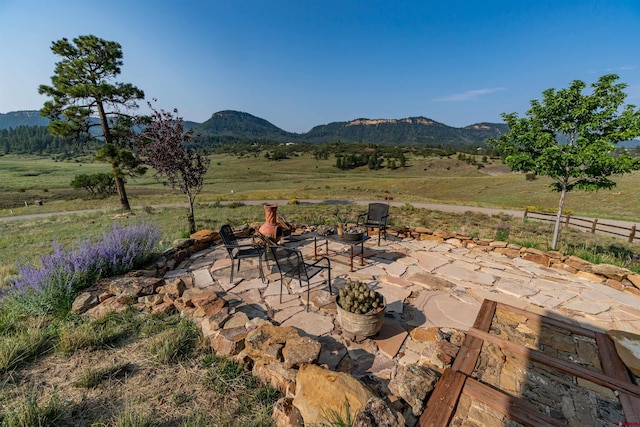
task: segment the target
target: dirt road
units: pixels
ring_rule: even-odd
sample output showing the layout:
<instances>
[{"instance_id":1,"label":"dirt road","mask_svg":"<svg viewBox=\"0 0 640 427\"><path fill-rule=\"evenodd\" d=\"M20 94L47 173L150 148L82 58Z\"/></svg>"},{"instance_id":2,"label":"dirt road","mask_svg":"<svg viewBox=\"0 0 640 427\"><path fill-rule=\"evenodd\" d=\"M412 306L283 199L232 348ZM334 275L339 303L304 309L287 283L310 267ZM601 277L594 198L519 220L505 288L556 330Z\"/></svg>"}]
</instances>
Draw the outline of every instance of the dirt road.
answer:
<instances>
[{"instance_id":1,"label":"dirt road","mask_svg":"<svg viewBox=\"0 0 640 427\"><path fill-rule=\"evenodd\" d=\"M515 218L522 218L525 212L521 210L481 207L421 202L409 202L413 207L446 212L463 213L468 211L484 213L490 215L504 214L513 216ZM613 233L622 234L621 238L630 232L621 229L635 227L640 228L639 223L635 222L608 219L606 220L598 221L599 234L609 234ZM94 209L90 210L82 210L35 214L31 214L0 217L0 222L45 218L51 216L88 213L102 211L107 212L103 209ZM320 199L299 199L300 204L318 204L322 203L332 205L345 205L352 204L365 206L374 201L364 200ZM284 205L288 204L289 200L246 200L242 202L248 205L260 205L266 202ZM187 203L177 203L173 204L165 204L153 205L153 207L162 207L181 206L186 207ZM408 202L400 201L388 201L389 205L398 207L403 206ZM582 217L574 217L574 219L584 219L583 223L591 222L594 218ZM640 230L639 228L635 241L637 242L640 237ZM140 206L134 206L133 209L140 209ZM586 229L577 227L583 231Z\"/></svg>"}]
</instances>

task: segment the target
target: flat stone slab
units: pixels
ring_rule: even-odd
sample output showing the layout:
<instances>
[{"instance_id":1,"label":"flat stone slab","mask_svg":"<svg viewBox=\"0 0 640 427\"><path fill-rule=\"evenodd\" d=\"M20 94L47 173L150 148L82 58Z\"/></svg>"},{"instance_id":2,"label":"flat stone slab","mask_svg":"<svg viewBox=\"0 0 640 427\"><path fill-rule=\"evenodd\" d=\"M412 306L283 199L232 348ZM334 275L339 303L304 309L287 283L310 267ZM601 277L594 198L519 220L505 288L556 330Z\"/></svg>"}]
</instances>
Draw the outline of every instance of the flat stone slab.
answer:
<instances>
[{"instance_id":1,"label":"flat stone slab","mask_svg":"<svg viewBox=\"0 0 640 427\"><path fill-rule=\"evenodd\" d=\"M562 304L562 308L595 315L601 313L610 309L610 305L604 303L600 303L592 301L586 301L578 299L574 299L564 304Z\"/></svg>"},{"instance_id":2,"label":"flat stone slab","mask_svg":"<svg viewBox=\"0 0 640 427\"><path fill-rule=\"evenodd\" d=\"M182 276L190 274L190 271L185 269L174 269L176 270L171 270L166 273L163 277L165 279L171 279L178 278Z\"/></svg>"},{"instance_id":3,"label":"flat stone slab","mask_svg":"<svg viewBox=\"0 0 640 427\"><path fill-rule=\"evenodd\" d=\"M480 308L480 303L471 304L459 301L453 298L448 294L443 292L426 292L420 294L412 304L419 312L424 313L425 319L411 320L408 323L413 326L426 326L451 327L463 330L468 330L473 324Z\"/></svg>"},{"instance_id":4,"label":"flat stone slab","mask_svg":"<svg viewBox=\"0 0 640 427\"><path fill-rule=\"evenodd\" d=\"M258 289L250 289L250 290L237 294L238 297L242 299L245 304L251 305L259 307L265 311L267 310L265 303Z\"/></svg>"},{"instance_id":5,"label":"flat stone slab","mask_svg":"<svg viewBox=\"0 0 640 427\"><path fill-rule=\"evenodd\" d=\"M443 266L435 270L435 274L436 274L446 279L461 285L466 286L472 285L491 286L495 280L494 276L480 271L475 271L465 267L463 263L457 262Z\"/></svg>"},{"instance_id":6,"label":"flat stone slab","mask_svg":"<svg viewBox=\"0 0 640 427\"><path fill-rule=\"evenodd\" d=\"M336 370L339 364L347 353L347 350L340 336L331 334L333 335L325 335L317 338L321 345L321 351L319 357L318 364L321 365L326 364L330 370Z\"/></svg>"},{"instance_id":7,"label":"flat stone slab","mask_svg":"<svg viewBox=\"0 0 640 427\"><path fill-rule=\"evenodd\" d=\"M508 278L502 278L495 283L494 289L505 294L518 298L532 296L540 291L533 286L529 285L529 281L525 279L521 281L516 279Z\"/></svg>"},{"instance_id":8,"label":"flat stone slab","mask_svg":"<svg viewBox=\"0 0 640 427\"><path fill-rule=\"evenodd\" d=\"M275 310L280 310L288 308L294 306L301 306L301 301L299 295L293 295L283 294L281 301L279 294L277 295L271 295L264 298L265 301L268 306Z\"/></svg>"},{"instance_id":9,"label":"flat stone slab","mask_svg":"<svg viewBox=\"0 0 640 427\"><path fill-rule=\"evenodd\" d=\"M262 293L263 297L266 297L280 294L280 281L279 279L268 283L266 288L264 289ZM282 289L283 294L287 294L289 289L285 286L283 286Z\"/></svg>"},{"instance_id":10,"label":"flat stone slab","mask_svg":"<svg viewBox=\"0 0 640 427\"><path fill-rule=\"evenodd\" d=\"M233 289L233 293L241 293L248 290L255 289L262 289L267 287L267 284L263 282L260 278L254 278L252 279L246 279L236 285Z\"/></svg>"},{"instance_id":11,"label":"flat stone slab","mask_svg":"<svg viewBox=\"0 0 640 427\"><path fill-rule=\"evenodd\" d=\"M377 345L380 352L390 359L395 357L402 346L408 334L400 322L392 318L385 317L381 329L377 335L372 338Z\"/></svg>"},{"instance_id":12,"label":"flat stone slab","mask_svg":"<svg viewBox=\"0 0 640 427\"><path fill-rule=\"evenodd\" d=\"M528 299L524 298L517 297L499 292L482 289L468 289L467 292L472 296L480 303L485 299L491 300L505 304L510 305L517 308L524 309L530 305Z\"/></svg>"},{"instance_id":13,"label":"flat stone slab","mask_svg":"<svg viewBox=\"0 0 640 427\"><path fill-rule=\"evenodd\" d=\"M405 288L411 287L413 284L412 282L406 279L399 277L391 275L390 275L379 276L379 280L385 283L392 285L394 285Z\"/></svg>"},{"instance_id":14,"label":"flat stone slab","mask_svg":"<svg viewBox=\"0 0 640 427\"><path fill-rule=\"evenodd\" d=\"M233 282L231 282L227 279L225 280L223 279L218 281L220 286L224 289L225 292L228 292L234 289L238 284L244 280L243 278L235 278Z\"/></svg>"},{"instance_id":15,"label":"flat stone slab","mask_svg":"<svg viewBox=\"0 0 640 427\"><path fill-rule=\"evenodd\" d=\"M392 276L399 277L403 275L406 271L407 270L407 266L398 262L392 262L388 264L382 264L383 269L390 275Z\"/></svg>"},{"instance_id":16,"label":"flat stone slab","mask_svg":"<svg viewBox=\"0 0 640 427\"><path fill-rule=\"evenodd\" d=\"M424 310L429 300L437 296L442 295L447 295L449 294L444 292L438 291L423 291L414 299L409 301L409 305L413 314L413 318L409 319L407 322L408 325L418 327L423 326L427 324L427 319L426 314Z\"/></svg>"},{"instance_id":17,"label":"flat stone slab","mask_svg":"<svg viewBox=\"0 0 640 427\"><path fill-rule=\"evenodd\" d=\"M273 319L277 323L281 324L289 319L294 315L306 309L304 307L298 304L298 305L288 307L278 311L274 314Z\"/></svg>"},{"instance_id":18,"label":"flat stone slab","mask_svg":"<svg viewBox=\"0 0 640 427\"><path fill-rule=\"evenodd\" d=\"M334 329L333 316L326 315L311 311L309 312L304 310L295 314L281 324L284 326L291 326L300 330L305 334L313 338L328 334Z\"/></svg>"},{"instance_id":19,"label":"flat stone slab","mask_svg":"<svg viewBox=\"0 0 640 427\"><path fill-rule=\"evenodd\" d=\"M207 267L203 267L205 268L200 268L192 271L192 274L194 282L194 286L201 289L206 288L214 284L215 282L212 277Z\"/></svg>"},{"instance_id":20,"label":"flat stone slab","mask_svg":"<svg viewBox=\"0 0 640 427\"><path fill-rule=\"evenodd\" d=\"M530 274L522 273L521 271L513 270L507 271L503 269L492 268L488 267L481 267L479 271L493 276L497 278L502 278L520 281L524 283L528 283L529 281Z\"/></svg>"},{"instance_id":21,"label":"flat stone slab","mask_svg":"<svg viewBox=\"0 0 640 427\"><path fill-rule=\"evenodd\" d=\"M443 255L435 253L421 251L417 251L411 255L416 259L418 265L424 270L429 272L433 272L437 268L450 263L451 259L448 258Z\"/></svg>"}]
</instances>

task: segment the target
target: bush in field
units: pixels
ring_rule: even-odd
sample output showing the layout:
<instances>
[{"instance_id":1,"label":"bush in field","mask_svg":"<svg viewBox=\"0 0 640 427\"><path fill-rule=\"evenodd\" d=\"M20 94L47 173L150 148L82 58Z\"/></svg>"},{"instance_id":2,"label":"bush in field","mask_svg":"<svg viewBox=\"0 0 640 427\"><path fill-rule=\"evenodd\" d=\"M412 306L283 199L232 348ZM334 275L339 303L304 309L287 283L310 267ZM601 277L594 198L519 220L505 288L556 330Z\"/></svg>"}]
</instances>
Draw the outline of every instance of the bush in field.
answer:
<instances>
[{"instance_id":1,"label":"bush in field","mask_svg":"<svg viewBox=\"0 0 640 427\"><path fill-rule=\"evenodd\" d=\"M83 189L93 196L104 196L104 197L112 195L116 193L115 181L113 175L108 173L96 173L94 174L82 174L76 175L74 179L71 183L71 185L75 190L79 190Z\"/></svg>"},{"instance_id":2,"label":"bush in field","mask_svg":"<svg viewBox=\"0 0 640 427\"><path fill-rule=\"evenodd\" d=\"M101 240L89 239L79 243L77 247L66 251L55 243L53 254L41 256L39 266L28 264L18 264L18 277L14 279L0 300L0 305L6 305L10 308L19 312L40 315L54 314L62 316L67 314L78 291L92 285L100 278L124 273L143 264L153 252L162 235L156 226L142 223L123 228L115 224L110 231L103 233Z\"/></svg>"}]
</instances>

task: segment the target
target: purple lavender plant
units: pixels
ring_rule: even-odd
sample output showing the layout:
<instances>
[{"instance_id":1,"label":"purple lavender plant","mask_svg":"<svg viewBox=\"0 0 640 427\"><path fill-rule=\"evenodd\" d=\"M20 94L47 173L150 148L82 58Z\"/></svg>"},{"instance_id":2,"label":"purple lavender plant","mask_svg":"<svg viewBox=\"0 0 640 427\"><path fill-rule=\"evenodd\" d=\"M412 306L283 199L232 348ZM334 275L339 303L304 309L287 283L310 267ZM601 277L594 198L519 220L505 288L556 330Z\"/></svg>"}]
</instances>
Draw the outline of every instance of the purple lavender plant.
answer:
<instances>
[{"instance_id":1,"label":"purple lavender plant","mask_svg":"<svg viewBox=\"0 0 640 427\"><path fill-rule=\"evenodd\" d=\"M18 276L10 285L9 289L0 298L0 304L7 304L20 311L35 314L65 314L69 311L74 298L78 291L91 285L101 277L121 274L139 266L152 254L161 237L159 229L154 225L139 223L125 228L115 224L109 232L104 232L100 241L89 239L78 243L75 249L66 252L55 242L53 254L41 256L39 267L28 264L18 264Z\"/></svg>"}]
</instances>

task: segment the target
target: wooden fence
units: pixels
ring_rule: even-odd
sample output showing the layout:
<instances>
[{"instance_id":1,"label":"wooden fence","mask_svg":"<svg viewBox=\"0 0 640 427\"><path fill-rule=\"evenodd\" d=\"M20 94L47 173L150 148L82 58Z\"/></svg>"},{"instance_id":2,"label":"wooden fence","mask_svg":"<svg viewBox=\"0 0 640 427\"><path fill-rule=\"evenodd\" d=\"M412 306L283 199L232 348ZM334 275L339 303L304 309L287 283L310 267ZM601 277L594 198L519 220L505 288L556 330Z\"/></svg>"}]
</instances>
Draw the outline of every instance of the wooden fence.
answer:
<instances>
[{"instance_id":1,"label":"wooden fence","mask_svg":"<svg viewBox=\"0 0 640 427\"><path fill-rule=\"evenodd\" d=\"M569 214L561 216L561 222L566 226L572 226L588 230L592 233L598 232L627 238L629 243L634 243L634 239L640 239L640 235L636 235L636 225L629 227L603 222L596 218L594 219L574 217ZM538 220L555 222L557 214L532 211L525 209L524 218L529 218Z\"/></svg>"}]
</instances>

